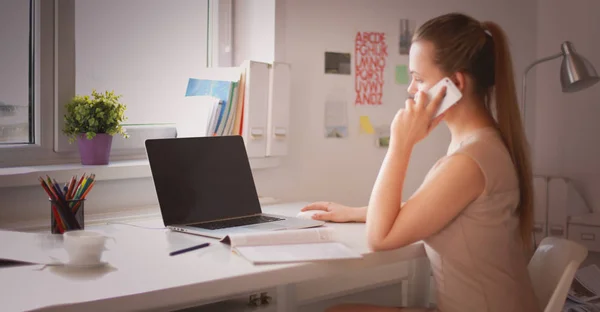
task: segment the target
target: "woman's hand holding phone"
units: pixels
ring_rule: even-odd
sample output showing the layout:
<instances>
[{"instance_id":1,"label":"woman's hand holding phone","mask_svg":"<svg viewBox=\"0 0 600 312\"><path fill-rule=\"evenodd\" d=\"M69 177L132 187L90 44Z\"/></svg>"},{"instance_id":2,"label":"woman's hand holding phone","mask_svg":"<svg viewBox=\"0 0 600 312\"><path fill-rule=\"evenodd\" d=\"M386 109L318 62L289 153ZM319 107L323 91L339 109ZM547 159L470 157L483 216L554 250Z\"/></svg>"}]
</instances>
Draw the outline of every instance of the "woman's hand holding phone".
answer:
<instances>
[{"instance_id":1,"label":"woman's hand holding phone","mask_svg":"<svg viewBox=\"0 0 600 312\"><path fill-rule=\"evenodd\" d=\"M396 139L402 138L401 143L411 146L417 143L428 135L442 120L445 112L462 98L461 92L449 78L445 77L432 87L426 92L420 91L412 98L406 99L405 108L398 111L392 123L391 136L391 143Z\"/></svg>"},{"instance_id":2,"label":"woman's hand holding phone","mask_svg":"<svg viewBox=\"0 0 600 312\"><path fill-rule=\"evenodd\" d=\"M390 144L391 146L400 144L400 147L411 147L427 136L442 120L443 114L439 115L435 117L446 91L446 87L443 87L430 101L427 93L420 91L416 94L414 99L407 99L405 103L405 108L399 110L392 121Z\"/></svg>"}]
</instances>

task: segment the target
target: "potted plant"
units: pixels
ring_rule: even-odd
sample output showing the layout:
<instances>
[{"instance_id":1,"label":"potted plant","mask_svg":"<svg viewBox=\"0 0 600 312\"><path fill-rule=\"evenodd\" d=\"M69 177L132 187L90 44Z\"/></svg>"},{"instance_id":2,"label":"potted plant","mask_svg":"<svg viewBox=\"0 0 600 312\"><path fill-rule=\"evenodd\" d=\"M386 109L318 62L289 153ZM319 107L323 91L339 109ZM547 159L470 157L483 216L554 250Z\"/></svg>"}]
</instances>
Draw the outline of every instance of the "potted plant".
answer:
<instances>
[{"instance_id":1,"label":"potted plant","mask_svg":"<svg viewBox=\"0 0 600 312\"><path fill-rule=\"evenodd\" d=\"M77 141L82 164L87 165L103 165L108 164L113 135L119 134L127 138L128 136L121 124L126 118L124 114L126 106L120 102L121 95L115 95L114 91L99 93L93 90L91 96L87 95L76 95L66 105L67 112L64 117L65 125L63 131L68 137L70 143Z\"/></svg>"}]
</instances>

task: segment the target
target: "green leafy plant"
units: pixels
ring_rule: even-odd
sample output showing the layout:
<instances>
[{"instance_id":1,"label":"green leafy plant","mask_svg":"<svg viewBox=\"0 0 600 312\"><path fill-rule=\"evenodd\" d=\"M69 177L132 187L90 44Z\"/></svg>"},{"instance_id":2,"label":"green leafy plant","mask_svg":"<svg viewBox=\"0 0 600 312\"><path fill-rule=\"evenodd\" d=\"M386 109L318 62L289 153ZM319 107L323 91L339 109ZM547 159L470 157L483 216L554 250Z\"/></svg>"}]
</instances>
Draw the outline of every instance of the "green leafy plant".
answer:
<instances>
[{"instance_id":1,"label":"green leafy plant","mask_svg":"<svg viewBox=\"0 0 600 312\"><path fill-rule=\"evenodd\" d=\"M127 106L120 102L121 95L115 95L113 91L106 91L103 93L99 93L93 90L91 96L87 95L76 95L66 105L67 112L64 117L65 125L63 131L69 138L70 143L74 142L77 137L82 133L86 134L87 139L92 139L99 133L105 133L111 135L119 134L128 139L128 136L121 124L127 119L124 114Z\"/></svg>"}]
</instances>

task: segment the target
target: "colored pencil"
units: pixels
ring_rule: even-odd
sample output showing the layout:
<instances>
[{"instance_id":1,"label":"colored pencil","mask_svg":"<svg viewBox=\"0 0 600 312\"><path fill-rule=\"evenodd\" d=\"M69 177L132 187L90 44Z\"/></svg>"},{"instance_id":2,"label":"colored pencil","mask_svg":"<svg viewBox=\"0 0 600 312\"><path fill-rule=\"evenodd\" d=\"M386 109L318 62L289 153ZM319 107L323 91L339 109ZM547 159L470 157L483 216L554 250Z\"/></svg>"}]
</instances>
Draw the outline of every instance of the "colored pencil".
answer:
<instances>
[{"instance_id":1,"label":"colored pencil","mask_svg":"<svg viewBox=\"0 0 600 312\"><path fill-rule=\"evenodd\" d=\"M75 215L83 203L83 202L95 184L95 174L91 174L87 177L85 173L79 178L75 175L62 185L56 180L45 174L45 178L40 176L38 179L42 188L47 195L52 203L51 212L55 223L53 231L61 233L68 230L82 228Z\"/></svg>"},{"instance_id":2,"label":"colored pencil","mask_svg":"<svg viewBox=\"0 0 600 312\"><path fill-rule=\"evenodd\" d=\"M74 188L76 180L76 176L73 176L70 181L68 185L67 194L66 193L67 199L68 200L70 200L72 197L73 188Z\"/></svg>"},{"instance_id":3,"label":"colored pencil","mask_svg":"<svg viewBox=\"0 0 600 312\"><path fill-rule=\"evenodd\" d=\"M52 209L51 213L55 216L54 217L56 224L57 229L58 227L59 232L63 232L64 230L64 226L62 220L55 207L52 205ZM53 196L51 192L45 183L42 178L39 178L42 187L48 195L50 199L53 199Z\"/></svg>"},{"instance_id":4,"label":"colored pencil","mask_svg":"<svg viewBox=\"0 0 600 312\"><path fill-rule=\"evenodd\" d=\"M85 200L86 197L93 187L95 183L95 181L92 181L87 188L73 208L73 212L76 213L78 210L83 200Z\"/></svg>"}]
</instances>

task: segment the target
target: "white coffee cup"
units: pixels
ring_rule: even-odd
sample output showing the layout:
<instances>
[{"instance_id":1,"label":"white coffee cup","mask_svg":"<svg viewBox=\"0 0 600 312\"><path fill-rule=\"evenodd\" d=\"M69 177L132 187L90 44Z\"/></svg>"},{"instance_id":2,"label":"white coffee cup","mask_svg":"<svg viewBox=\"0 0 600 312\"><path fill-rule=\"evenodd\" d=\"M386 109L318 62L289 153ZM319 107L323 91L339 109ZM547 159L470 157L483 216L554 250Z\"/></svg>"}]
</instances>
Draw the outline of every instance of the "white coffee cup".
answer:
<instances>
[{"instance_id":1,"label":"white coffee cup","mask_svg":"<svg viewBox=\"0 0 600 312\"><path fill-rule=\"evenodd\" d=\"M107 239L112 238L103 235L97 232L82 230L76 230L63 233L63 239L64 247L69 257L69 264L74 265L92 265L100 263L103 251L106 250L105 244Z\"/></svg>"}]
</instances>

